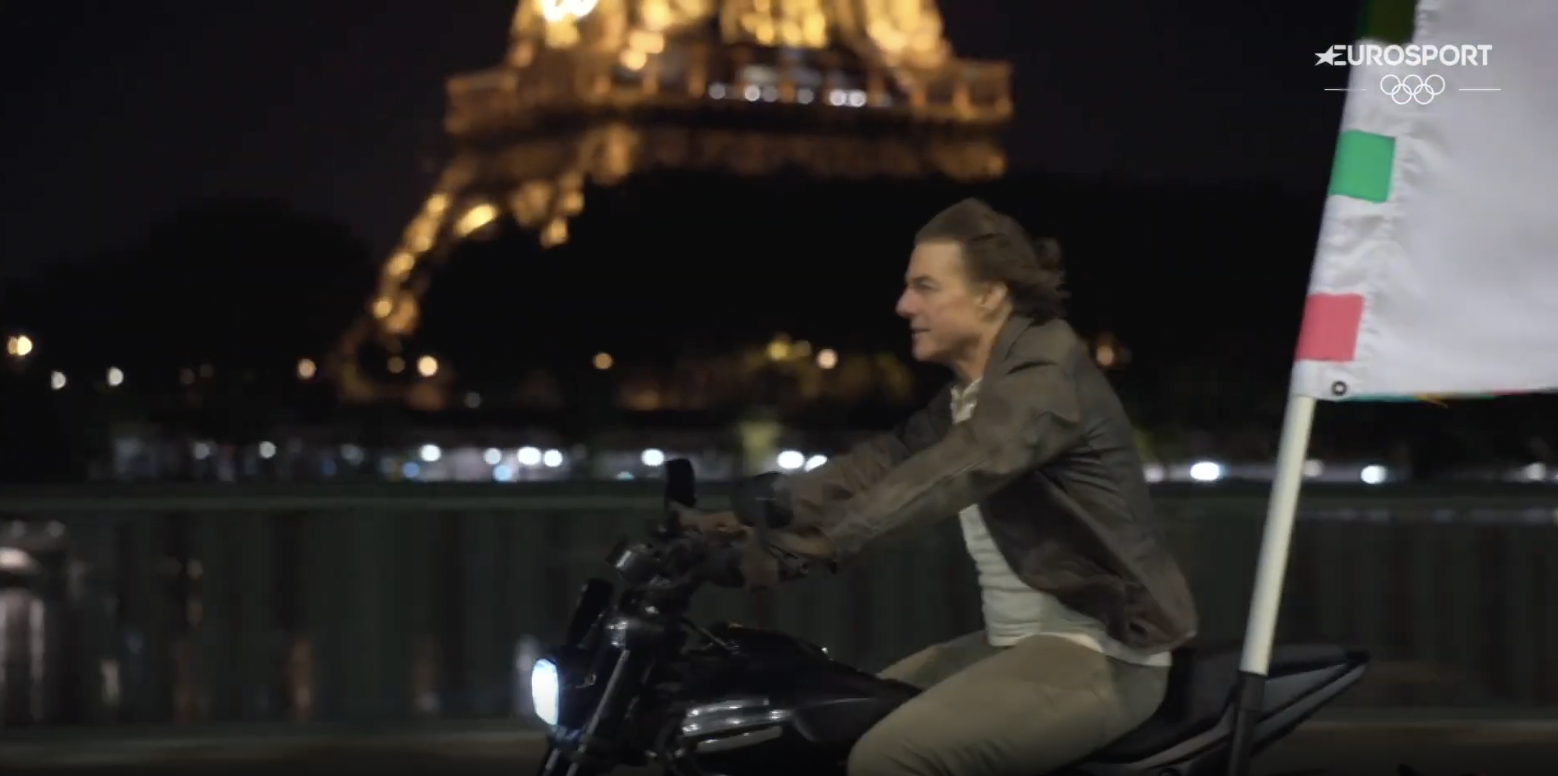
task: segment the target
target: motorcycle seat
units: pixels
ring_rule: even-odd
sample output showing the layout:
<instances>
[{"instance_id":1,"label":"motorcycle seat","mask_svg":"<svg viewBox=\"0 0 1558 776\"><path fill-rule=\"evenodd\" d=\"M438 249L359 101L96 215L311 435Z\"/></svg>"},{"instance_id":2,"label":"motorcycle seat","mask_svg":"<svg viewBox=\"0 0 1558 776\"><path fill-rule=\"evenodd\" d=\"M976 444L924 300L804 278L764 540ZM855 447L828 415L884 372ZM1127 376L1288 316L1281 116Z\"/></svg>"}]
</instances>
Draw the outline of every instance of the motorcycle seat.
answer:
<instances>
[{"instance_id":1,"label":"motorcycle seat","mask_svg":"<svg viewBox=\"0 0 1558 776\"><path fill-rule=\"evenodd\" d=\"M1123 737L1088 758L1090 762L1123 763L1139 761L1213 729L1231 710L1241 652L1237 645L1185 647L1175 651L1164 701L1152 717ZM1273 651L1268 675L1273 677L1344 665L1354 659L1344 647L1322 644L1277 645Z\"/></svg>"}]
</instances>

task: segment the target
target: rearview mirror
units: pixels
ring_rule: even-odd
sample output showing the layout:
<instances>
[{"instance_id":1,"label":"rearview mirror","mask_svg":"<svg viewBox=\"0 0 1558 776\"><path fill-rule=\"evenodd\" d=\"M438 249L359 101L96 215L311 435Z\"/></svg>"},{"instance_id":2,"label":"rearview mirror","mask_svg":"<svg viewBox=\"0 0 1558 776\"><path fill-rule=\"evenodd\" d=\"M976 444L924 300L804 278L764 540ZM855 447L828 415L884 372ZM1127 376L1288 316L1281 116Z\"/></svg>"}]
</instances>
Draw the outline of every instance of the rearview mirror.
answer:
<instances>
[{"instance_id":1,"label":"rearview mirror","mask_svg":"<svg viewBox=\"0 0 1558 776\"><path fill-rule=\"evenodd\" d=\"M664 495L667 508L673 503L690 508L696 507L696 485L694 467L688 459L668 459L664 464L665 487Z\"/></svg>"}]
</instances>

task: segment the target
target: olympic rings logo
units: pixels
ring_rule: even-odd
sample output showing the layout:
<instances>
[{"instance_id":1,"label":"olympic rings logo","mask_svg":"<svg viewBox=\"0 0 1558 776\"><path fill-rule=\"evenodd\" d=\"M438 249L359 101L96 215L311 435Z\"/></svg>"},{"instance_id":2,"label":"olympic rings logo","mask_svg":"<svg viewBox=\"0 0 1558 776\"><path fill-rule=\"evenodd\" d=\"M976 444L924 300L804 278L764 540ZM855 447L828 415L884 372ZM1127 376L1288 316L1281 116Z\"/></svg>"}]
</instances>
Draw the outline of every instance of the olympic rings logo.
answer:
<instances>
[{"instance_id":1,"label":"olympic rings logo","mask_svg":"<svg viewBox=\"0 0 1558 776\"><path fill-rule=\"evenodd\" d=\"M1409 74L1403 77L1388 73L1380 80L1380 89L1398 105L1405 105L1414 101L1421 105L1429 105L1433 99L1446 90L1446 83L1443 77L1437 74L1431 74L1425 78L1416 74Z\"/></svg>"}]
</instances>

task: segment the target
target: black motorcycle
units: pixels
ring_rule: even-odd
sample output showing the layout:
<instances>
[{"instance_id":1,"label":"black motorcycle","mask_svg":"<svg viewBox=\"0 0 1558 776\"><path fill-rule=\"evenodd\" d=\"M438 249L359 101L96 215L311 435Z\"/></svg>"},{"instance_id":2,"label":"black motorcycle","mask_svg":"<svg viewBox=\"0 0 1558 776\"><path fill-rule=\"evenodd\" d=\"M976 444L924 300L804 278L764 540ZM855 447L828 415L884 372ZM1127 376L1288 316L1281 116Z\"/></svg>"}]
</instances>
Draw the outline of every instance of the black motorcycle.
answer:
<instances>
[{"instance_id":1,"label":"black motorcycle","mask_svg":"<svg viewBox=\"0 0 1558 776\"><path fill-rule=\"evenodd\" d=\"M751 776L755 774L842 774L850 748L870 727L919 692L913 686L880 678L833 660L826 650L781 633L723 623L704 628L686 618L689 601L702 585L733 568L740 551L683 528L683 516L696 505L691 463L679 460L666 462L666 515L646 541L620 543L607 558L624 586L619 595L610 582L596 578L585 585L562 644L536 664L531 676L532 708L550 728L548 751L538 776L595 776L620 765L655 765L676 776ZM1238 648L1185 648L1175 652L1166 699L1153 717L1125 737L1066 771L1074 776L1201 776L1226 766L1232 728ZM1254 735L1257 751L1281 738L1362 678L1369 661L1367 654L1329 645L1287 645L1273 651L1261 718ZM776 516L761 481L737 491L732 503L738 516L761 542ZM784 557L787 575L805 574L804 563Z\"/></svg>"}]
</instances>

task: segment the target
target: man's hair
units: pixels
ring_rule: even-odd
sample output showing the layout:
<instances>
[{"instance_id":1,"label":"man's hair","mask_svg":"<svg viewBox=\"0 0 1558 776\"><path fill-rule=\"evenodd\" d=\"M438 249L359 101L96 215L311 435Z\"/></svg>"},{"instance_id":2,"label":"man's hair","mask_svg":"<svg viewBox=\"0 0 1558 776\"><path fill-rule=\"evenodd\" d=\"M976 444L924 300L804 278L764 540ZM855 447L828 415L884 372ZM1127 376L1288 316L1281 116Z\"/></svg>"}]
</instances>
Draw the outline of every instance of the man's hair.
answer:
<instances>
[{"instance_id":1,"label":"man's hair","mask_svg":"<svg viewBox=\"0 0 1558 776\"><path fill-rule=\"evenodd\" d=\"M1059 244L1051 238L1032 239L1014 219L998 212L979 199L969 198L950 206L933 217L917 234L915 242L952 242L960 246L966 270L971 280L987 283L1000 281L1006 285L1015 312L1041 322L1062 317L1067 294L1063 289L1064 275Z\"/></svg>"}]
</instances>

